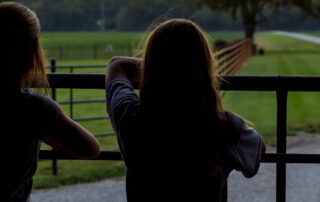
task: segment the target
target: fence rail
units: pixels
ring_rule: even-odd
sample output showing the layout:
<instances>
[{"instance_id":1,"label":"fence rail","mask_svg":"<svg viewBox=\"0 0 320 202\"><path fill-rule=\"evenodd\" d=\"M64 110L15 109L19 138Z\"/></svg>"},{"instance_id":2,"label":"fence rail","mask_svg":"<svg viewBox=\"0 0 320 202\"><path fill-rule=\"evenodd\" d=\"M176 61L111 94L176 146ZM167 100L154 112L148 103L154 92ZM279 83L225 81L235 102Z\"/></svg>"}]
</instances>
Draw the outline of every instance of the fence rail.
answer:
<instances>
[{"instance_id":1,"label":"fence rail","mask_svg":"<svg viewBox=\"0 0 320 202\"><path fill-rule=\"evenodd\" d=\"M230 90L235 91L276 91L280 90L295 91L320 91L320 76L253 76L247 76L225 75L220 76L225 82L221 83L220 90L226 91ZM60 73L47 73L50 84L52 88L77 89L105 89L105 74L98 74L94 73L90 74L72 73L74 74ZM132 85L136 88L138 88L138 84L136 83Z\"/></svg>"},{"instance_id":2,"label":"fence rail","mask_svg":"<svg viewBox=\"0 0 320 202\"><path fill-rule=\"evenodd\" d=\"M277 93L277 135L276 154L267 153L262 156L262 162L267 163L276 163L276 201L281 202L285 201L286 195L286 163L320 163L320 154L286 154L286 138L287 106L287 95L288 91L320 91L320 76L315 76L311 77L307 76L221 76L225 82L221 85L220 90L229 91L272 91ZM57 88L73 88L96 89L104 89L104 74L55 74L49 73L48 76L52 87ZM40 159L73 159L57 151L40 151ZM99 157L92 160L122 160L119 151L102 151ZM227 201L226 196L223 201ZM133 85L137 87L137 84Z\"/></svg>"},{"instance_id":3,"label":"fence rail","mask_svg":"<svg viewBox=\"0 0 320 202\"><path fill-rule=\"evenodd\" d=\"M58 102L59 104L64 105L69 105L69 117L75 121L80 122L87 121L91 121L104 120L109 118L106 116L92 117L88 117L74 118L73 115L73 108L74 104L82 104L97 103L101 103L105 102L105 98L101 99L79 100L74 100L74 93L73 88L69 88L69 100L66 100ZM69 69L69 73L73 73L75 68L79 69L98 68L106 68L106 65L101 65L97 64L91 65L61 65L57 66L56 63L56 59L52 57L51 61L51 65L46 67L46 68L50 69L52 73L56 73L57 69L59 70L62 69ZM57 159L53 158L52 161L52 173L53 175L57 175L58 168L58 164ZM113 132L105 132L107 133L94 134L95 137L101 137L112 136L116 134ZM52 97L55 101L57 96L57 95L55 87L52 87Z\"/></svg>"},{"instance_id":4,"label":"fence rail","mask_svg":"<svg viewBox=\"0 0 320 202\"><path fill-rule=\"evenodd\" d=\"M92 65L88 64L82 65L56 65L56 59L54 58L52 59L51 60L51 64L50 66L46 66L47 69L51 68L52 70L52 68L59 69L63 69L78 68L82 68L86 69L91 68L105 68L108 66L104 64L98 64Z\"/></svg>"},{"instance_id":5,"label":"fence rail","mask_svg":"<svg viewBox=\"0 0 320 202\"><path fill-rule=\"evenodd\" d=\"M264 163L279 163L286 162L284 163L305 164L311 164L320 163L320 154L300 154L280 153L267 153L263 155L261 161ZM73 158L59 151L55 150L54 151L50 150L41 150L40 155L39 153L39 158L43 160L50 160L54 158L60 160L79 160L74 158ZM106 151L101 151L100 155L98 157L91 159L86 159L89 160L104 160L117 161L121 161L123 160L121 155L119 151L117 150L114 151L110 150L104 150Z\"/></svg>"},{"instance_id":6,"label":"fence rail","mask_svg":"<svg viewBox=\"0 0 320 202\"><path fill-rule=\"evenodd\" d=\"M217 66L219 74L224 75L237 75L242 68L244 63L252 56L252 40L250 39L245 39L237 41L236 41L223 48L219 50L214 53L214 56L216 59Z\"/></svg>"}]
</instances>

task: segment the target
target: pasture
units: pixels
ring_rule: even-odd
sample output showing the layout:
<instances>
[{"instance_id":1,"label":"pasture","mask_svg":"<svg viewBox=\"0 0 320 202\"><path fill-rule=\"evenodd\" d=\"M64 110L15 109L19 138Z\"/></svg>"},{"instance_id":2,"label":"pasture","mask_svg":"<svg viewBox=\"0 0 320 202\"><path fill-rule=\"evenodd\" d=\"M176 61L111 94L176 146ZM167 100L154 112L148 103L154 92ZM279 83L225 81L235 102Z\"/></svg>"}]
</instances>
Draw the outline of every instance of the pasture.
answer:
<instances>
[{"instance_id":1,"label":"pasture","mask_svg":"<svg viewBox=\"0 0 320 202\"><path fill-rule=\"evenodd\" d=\"M320 36L320 31L315 31L311 32L305 32L308 34L316 36Z\"/></svg>"},{"instance_id":2,"label":"pasture","mask_svg":"<svg viewBox=\"0 0 320 202\"><path fill-rule=\"evenodd\" d=\"M100 32L88 32L66 33L43 33L41 36L41 41L43 45L47 51L48 58L54 57L59 60L76 60L74 64L78 64L80 60L97 60L109 58L115 55L134 55L139 48L142 40L146 38L147 35L143 33L127 32L110 32L106 33ZM209 34L209 38L212 40L223 39L227 41L231 41L243 38L243 33L239 32L217 32L219 33Z\"/></svg>"},{"instance_id":3,"label":"pasture","mask_svg":"<svg viewBox=\"0 0 320 202\"><path fill-rule=\"evenodd\" d=\"M135 48L143 37L142 33L43 33L41 37L49 59L54 55L57 59L57 65L88 64L106 64L112 55L131 55L135 53ZM256 34L255 41L258 46L265 49L265 55L252 57L239 74L244 75L320 75L319 63L320 45L314 44L283 36L275 35L265 32ZM122 162L90 161L58 161L58 176L51 176L51 161L40 161L37 173L34 178L34 188L41 188L99 180L105 178L123 176L126 171ZM239 114L253 123L255 127L270 145L275 145L276 102L275 93L265 92L226 92L222 99L224 108ZM320 98L320 93L312 92L291 92L288 97L288 129L289 135L294 135L296 131L320 132L320 109L318 105ZM73 118L100 116L106 116L105 103L95 103L93 104L82 104L74 105ZM100 120L96 121L78 122L93 133L100 133L113 131L108 120ZM74 100L104 98L104 90L74 90ZM243 34L239 32L218 32L208 34L211 40L223 39L229 41L243 38ZM102 149L117 149L116 137L98 137ZM94 69L75 69L74 73L105 73L105 68L96 68ZM57 89L57 101L69 100L69 90ZM62 109L69 115L69 105L62 105ZM112 44L112 49L106 49L107 44ZM68 68L57 72L69 72ZM59 49L63 52L53 52ZM48 149L44 144L42 147Z\"/></svg>"}]
</instances>

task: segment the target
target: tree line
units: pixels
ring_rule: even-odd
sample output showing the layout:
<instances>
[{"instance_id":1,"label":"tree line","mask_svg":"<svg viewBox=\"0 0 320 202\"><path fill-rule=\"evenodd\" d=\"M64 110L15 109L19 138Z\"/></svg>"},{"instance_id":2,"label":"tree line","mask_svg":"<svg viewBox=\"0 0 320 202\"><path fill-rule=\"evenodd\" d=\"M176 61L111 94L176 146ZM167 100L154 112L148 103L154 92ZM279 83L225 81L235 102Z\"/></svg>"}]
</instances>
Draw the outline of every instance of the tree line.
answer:
<instances>
[{"instance_id":1,"label":"tree line","mask_svg":"<svg viewBox=\"0 0 320 202\"><path fill-rule=\"evenodd\" d=\"M115 31L145 31L150 24L170 18L179 17L190 19L198 23L201 27L207 31L225 31L246 30L244 24L243 11L240 9L233 9L230 7L219 7L219 1L207 1L187 0L183 1L157 0L96 0L92 1L84 0L17 0L21 3L29 7L36 12L41 22L42 31L106 31L110 30ZM285 4L281 6L276 6L276 9L269 9L259 10L259 19L259 23L255 25L257 30L293 30L297 31L302 30L320 30L320 19L315 17L309 16L302 12L300 8L291 4ZM223 0L220 2L233 2ZM259 2L259 0L251 1L252 2ZM240 0L235 2L245 2ZM210 4L210 2L215 2L215 4Z\"/></svg>"}]
</instances>

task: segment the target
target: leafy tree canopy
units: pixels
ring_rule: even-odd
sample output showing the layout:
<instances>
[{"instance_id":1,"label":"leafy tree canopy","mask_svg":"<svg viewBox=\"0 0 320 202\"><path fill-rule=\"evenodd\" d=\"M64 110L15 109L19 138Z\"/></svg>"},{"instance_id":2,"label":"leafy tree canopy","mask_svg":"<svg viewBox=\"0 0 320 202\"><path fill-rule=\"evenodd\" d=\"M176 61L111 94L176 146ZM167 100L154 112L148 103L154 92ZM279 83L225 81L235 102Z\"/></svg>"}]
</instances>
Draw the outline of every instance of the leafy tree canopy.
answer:
<instances>
[{"instance_id":1,"label":"leafy tree canopy","mask_svg":"<svg viewBox=\"0 0 320 202\"><path fill-rule=\"evenodd\" d=\"M258 24L260 24L264 19L263 14L265 10L272 10L275 12L280 8L288 6L293 6L297 7L306 15L310 15L317 16L320 12L320 0L169 0L167 1L181 2L179 3L188 2L194 2L198 7L202 5L208 5L211 9L224 11L230 14L235 19L239 16L241 17L242 21L246 34L245 34L247 38L253 38L254 33Z\"/></svg>"}]
</instances>

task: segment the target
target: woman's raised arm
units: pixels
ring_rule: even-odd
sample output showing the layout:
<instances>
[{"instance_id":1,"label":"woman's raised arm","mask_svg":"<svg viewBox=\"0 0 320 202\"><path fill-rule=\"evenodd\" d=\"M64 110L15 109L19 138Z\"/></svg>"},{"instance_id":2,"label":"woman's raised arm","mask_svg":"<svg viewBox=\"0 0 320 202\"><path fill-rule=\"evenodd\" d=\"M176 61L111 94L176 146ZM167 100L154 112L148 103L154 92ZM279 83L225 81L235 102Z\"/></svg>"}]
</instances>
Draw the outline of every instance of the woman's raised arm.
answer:
<instances>
[{"instance_id":1,"label":"woman's raised arm","mask_svg":"<svg viewBox=\"0 0 320 202\"><path fill-rule=\"evenodd\" d=\"M132 57L127 57L120 56L116 57L113 57L109 62L106 74L105 81L106 85L112 80L116 78L123 78L131 82L132 83L136 83L140 81L140 64L142 61L141 59Z\"/></svg>"},{"instance_id":2,"label":"woman's raised arm","mask_svg":"<svg viewBox=\"0 0 320 202\"><path fill-rule=\"evenodd\" d=\"M91 133L74 121L69 118L61 111L58 115L57 119L54 122L52 128L43 139L44 142L53 147L71 156L76 158L83 159L93 158L98 156L100 152L99 144L95 137Z\"/></svg>"}]
</instances>

